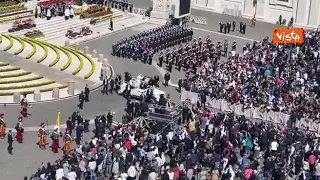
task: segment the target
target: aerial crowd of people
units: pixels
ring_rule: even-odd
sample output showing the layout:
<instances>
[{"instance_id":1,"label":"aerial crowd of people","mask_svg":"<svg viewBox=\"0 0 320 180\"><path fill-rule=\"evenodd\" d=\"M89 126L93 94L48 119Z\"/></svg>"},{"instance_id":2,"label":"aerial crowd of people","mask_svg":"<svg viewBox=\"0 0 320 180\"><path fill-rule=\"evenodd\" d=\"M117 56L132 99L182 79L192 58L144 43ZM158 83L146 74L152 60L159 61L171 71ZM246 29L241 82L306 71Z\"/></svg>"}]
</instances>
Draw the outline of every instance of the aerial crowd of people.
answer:
<instances>
[{"instance_id":1,"label":"aerial crowd of people","mask_svg":"<svg viewBox=\"0 0 320 180\"><path fill-rule=\"evenodd\" d=\"M224 99L234 104L241 103L245 108L258 107L265 111L273 110L290 114L290 120L297 121L301 118L307 118L316 121L320 118L320 108L319 104L320 92L319 52L320 32L306 29L304 45L275 45L267 37L261 41L244 45L239 53L236 40L229 44L228 40L214 42L210 37L193 39L193 30L185 25L165 25L122 40L112 45L113 55L152 64L156 53L158 57L158 66L162 67L165 63L169 72L173 72L173 65L179 71L183 70L187 74L179 82L179 89L200 93L199 103L194 105L186 102L182 110L182 132L177 132L172 129L155 133L148 127L143 128L129 122L135 117L146 116L150 102L166 107L168 100L163 97L157 102L151 99L152 91L139 102L130 101L130 95L126 96L127 102L123 123L113 124L114 113L110 112L105 115L97 116L94 121L94 128L90 130L89 120L83 119L78 112L74 112L66 122L67 127L64 132L57 127L50 134L46 127L46 123L41 123L38 133L39 140L38 147L44 150L48 147L47 135L52 139L50 147L53 154L63 150L64 157L52 163L43 164L32 176L24 180L60 180L64 179L73 180L83 179L96 180L102 179L155 180L226 180L291 179L316 180L320 179L320 140L317 134L311 131L308 127L304 129L280 127L262 122L256 122L231 113L217 112L205 106L206 96L218 99ZM38 7L39 15L50 19L53 14L66 16L65 8L71 7ZM117 90L122 77L118 75L113 81L103 80L103 92L107 94ZM28 114L26 109L22 109L16 129L16 138L19 143L23 143L23 130L22 121L24 114ZM5 123L3 119L4 114L0 114L0 139L5 137ZM89 101L89 93L87 89L81 96L79 108L82 109L83 101ZM13 137L10 130L8 136L8 152L12 154ZM91 139L83 141L83 133L94 133ZM75 15L71 8L68 17ZM72 146L74 140L77 147ZM62 137L63 143L59 142Z\"/></svg>"}]
</instances>

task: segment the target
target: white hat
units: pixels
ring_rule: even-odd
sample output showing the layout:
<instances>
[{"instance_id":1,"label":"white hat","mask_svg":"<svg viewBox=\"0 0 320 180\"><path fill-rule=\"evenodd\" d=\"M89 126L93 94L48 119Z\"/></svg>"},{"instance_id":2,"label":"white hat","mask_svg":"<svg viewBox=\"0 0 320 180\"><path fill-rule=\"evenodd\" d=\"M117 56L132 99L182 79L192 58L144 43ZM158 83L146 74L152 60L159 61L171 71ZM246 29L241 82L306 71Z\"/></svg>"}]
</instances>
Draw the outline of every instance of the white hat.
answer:
<instances>
[{"instance_id":1,"label":"white hat","mask_svg":"<svg viewBox=\"0 0 320 180\"><path fill-rule=\"evenodd\" d=\"M137 142L136 141L132 141L132 145L135 146L137 145Z\"/></svg>"},{"instance_id":2,"label":"white hat","mask_svg":"<svg viewBox=\"0 0 320 180\"><path fill-rule=\"evenodd\" d=\"M54 126L54 130L56 130L60 128L58 126Z\"/></svg>"}]
</instances>

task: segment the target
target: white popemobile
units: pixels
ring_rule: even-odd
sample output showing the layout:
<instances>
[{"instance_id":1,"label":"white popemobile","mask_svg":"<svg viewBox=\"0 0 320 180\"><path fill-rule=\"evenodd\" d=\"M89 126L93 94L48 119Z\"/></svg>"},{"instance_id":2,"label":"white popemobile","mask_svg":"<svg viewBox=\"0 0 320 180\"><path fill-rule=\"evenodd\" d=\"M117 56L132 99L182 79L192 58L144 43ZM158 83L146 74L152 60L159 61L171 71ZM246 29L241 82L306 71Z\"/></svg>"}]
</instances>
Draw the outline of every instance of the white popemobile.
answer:
<instances>
[{"instance_id":1,"label":"white popemobile","mask_svg":"<svg viewBox=\"0 0 320 180\"><path fill-rule=\"evenodd\" d=\"M131 97L140 99L141 95L146 95L148 89L152 89L153 91L153 96L158 102L162 93L165 97L165 92L153 86L152 87L148 87L149 82L150 78L141 75L141 74L136 77L138 78L133 78L129 81L129 87L128 84L128 83L122 82L122 85L121 83L120 88L117 93L120 95L123 94L127 87L130 89L130 93Z\"/></svg>"}]
</instances>

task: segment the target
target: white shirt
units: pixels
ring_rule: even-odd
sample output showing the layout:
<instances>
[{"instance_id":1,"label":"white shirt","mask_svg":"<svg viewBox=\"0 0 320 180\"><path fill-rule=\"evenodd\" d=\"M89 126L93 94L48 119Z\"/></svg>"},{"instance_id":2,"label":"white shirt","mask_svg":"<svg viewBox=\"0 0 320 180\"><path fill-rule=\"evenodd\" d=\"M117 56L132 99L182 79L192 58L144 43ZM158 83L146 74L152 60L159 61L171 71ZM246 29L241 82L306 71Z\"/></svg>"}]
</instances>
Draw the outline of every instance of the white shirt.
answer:
<instances>
[{"instance_id":1,"label":"white shirt","mask_svg":"<svg viewBox=\"0 0 320 180\"><path fill-rule=\"evenodd\" d=\"M174 179L174 172L167 172L168 176L169 174L169 179L172 180Z\"/></svg>"},{"instance_id":2,"label":"white shirt","mask_svg":"<svg viewBox=\"0 0 320 180\"><path fill-rule=\"evenodd\" d=\"M271 142L271 148L270 146L271 150L276 151L277 151L278 146L279 146L278 142L275 141Z\"/></svg>"},{"instance_id":3,"label":"white shirt","mask_svg":"<svg viewBox=\"0 0 320 180\"><path fill-rule=\"evenodd\" d=\"M136 177L137 171L136 173L136 168L134 166L130 166L127 172L128 176L133 178Z\"/></svg>"},{"instance_id":4,"label":"white shirt","mask_svg":"<svg viewBox=\"0 0 320 180\"><path fill-rule=\"evenodd\" d=\"M64 169L60 168L56 170L56 177L55 175L56 179L57 180L61 180L62 179L64 175L63 170Z\"/></svg>"},{"instance_id":5,"label":"white shirt","mask_svg":"<svg viewBox=\"0 0 320 180\"><path fill-rule=\"evenodd\" d=\"M96 165L97 165L95 161L90 161L88 164L89 169L91 170L95 170L96 169Z\"/></svg>"},{"instance_id":6,"label":"white shirt","mask_svg":"<svg viewBox=\"0 0 320 180\"><path fill-rule=\"evenodd\" d=\"M157 180L158 175L156 174L158 173L152 172L149 174L148 180Z\"/></svg>"},{"instance_id":7,"label":"white shirt","mask_svg":"<svg viewBox=\"0 0 320 180\"><path fill-rule=\"evenodd\" d=\"M70 171L72 172L69 172L67 178L70 180L76 180L77 175L76 174L74 171Z\"/></svg>"}]
</instances>

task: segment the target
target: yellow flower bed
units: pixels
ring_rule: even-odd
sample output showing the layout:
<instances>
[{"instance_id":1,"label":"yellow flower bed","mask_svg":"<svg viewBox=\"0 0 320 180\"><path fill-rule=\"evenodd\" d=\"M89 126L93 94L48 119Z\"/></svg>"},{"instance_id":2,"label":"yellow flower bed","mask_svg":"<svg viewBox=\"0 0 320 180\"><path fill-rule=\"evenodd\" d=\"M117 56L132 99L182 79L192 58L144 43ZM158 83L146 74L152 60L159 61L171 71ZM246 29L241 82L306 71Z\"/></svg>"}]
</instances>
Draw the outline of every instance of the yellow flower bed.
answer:
<instances>
[{"instance_id":1,"label":"yellow flower bed","mask_svg":"<svg viewBox=\"0 0 320 180\"><path fill-rule=\"evenodd\" d=\"M5 51L7 51L13 47L13 43L14 43L12 38L10 36L3 34L2 36L8 39L9 41L9 45L6 46L4 50Z\"/></svg>"},{"instance_id":2,"label":"yellow flower bed","mask_svg":"<svg viewBox=\"0 0 320 180\"><path fill-rule=\"evenodd\" d=\"M91 69L90 70L84 77L84 79L87 79L91 77L95 70L96 66L94 61L91 56L88 55L81 51L78 51L79 53L87 59L88 59L91 65Z\"/></svg>"},{"instance_id":3,"label":"yellow flower bed","mask_svg":"<svg viewBox=\"0 0 320 180\"><path fill-rule=\"evenodd\" d=\"M60 59L60 53L57 48L53 45L44 41L38 40L39 39L35 40L42 44L46 46L51 48L56 54L56 58L49 64L49 67L52 67L57 64Z\"/></svg>"},{"instance_id":4,"label":"yellow flower bed","mask_svg":"<svg viewBox=\"0 0 320 180\"><path fill-rule=\"evenodd\" d=\"M19 72L21 73L11 74L0 74L0 78L4 78L17 77L23 76L31 74L31 72Z\"/></svg>"},{"instance_id":5,"label":"yellow flower bed","mask_svg":"<svg viewBox=\"0 0 320 180\"><path fill-rule=\"evenodd\" d=\"M25 44L24 41L19 38L14 36L9 36L19 42L21 45L21 47L15 52L14 53L15 55L19 55L25 48Z\"/></svg>"},{"instance_id":6,"label":"yellow flower bed","mask_svg":"<svg viewBox=\"0 0 320 180\"><path fill-rule=\"evenodd\" d=\"M4 85L0 86L0 90L3 90L18 89L31 88L36 87L43 86L55 83L57 81L51 80L49 80L47 81L35 83L26 84L20 85L16 85L12 84L14 85L2 86Z\"/></svg>"},{"instance_id":7,"label":"yellow flower bed","mask_svg":"<svg viewBox=\"0 0 320 180\"><path fill-rule=\"evenodd\" d=\"M67 58L67 63L59 70L63 71L66 70L71 64L72 63L72 59L71 55L68 50L67 50L62 47L56 46L58 49L66 54L68 59Z\"/></svg>"},{"instance_id":8,"label":"yellow flower bed","mask_svg":"<svg viewBox=\"0 0 320 180\"><path fill-rule=\"evenodd\" d=\"M68 51L75 55L79 60L80 64L79 65L72 73L74 75L78 74L83 67L84 63L83 64L83 59L75 49L68 47L64 46L66 47L63 48L68 49Z\"/></svg>"},{"instance_id":9,"label":"yellow flower bed","mask_svg":"<svg viewBox=\"0 0 320 180\"><path fill-rule=\"evenodd\" d=\"M15 83L19 83L31 81L38 80L43 78L43 76L36 76L32 77L28 77L24 78L22 77L19 79L0 79L0 84L6 84Z\"/></svg>"},{"instance_id":10,"label":"yellow flower bed","mask_svg":"<svg viewBox=\"0 0 320 180\"><path fill-rule=\"evenodd\" d=\"M34 15L30 12L33 12L31 11L28 13L15 15L13 16L9 16L0 18L0 23L4 23L10 21L17 20L15 19L30 17Z\"/></svg>"},{"instance_id":11,"label":"yellow flower bed","mask_svg":"<svg viewBox=\"0 0 320 180\"><path fill-rule=\"evenodd\" d=\"M14 94L14 92L0 92L0 96L10 96ZM41 92L46 92L53 91L54 88L44 88L39 90ZM21 91L20 94L33 94L35 90L31 90L33 91ZM68 85L66 84L59 86L56 88L63 89L68 87Z\"/></svg>"},{"instance_id":12,"label":"yellow flower bed","mask_svg":"<svg viewBox=\"0 0 320 180\"><path fill-rule=\"evenodd\" d=\"M33 38L28 38L29 41L41 47L44 51L44 53L42 57L38 60L37 59L37 63L40 63L46 59L48 55L48 50L47 46L37 40L31 39Z\"/></svg>"},{"instance_id":13,"label":"yellow flower bed","mask_svg":"<svg viewBox=\"0 0 320 180\"><path fill-rule=\"evenodd\" d=\"M0 69L0 72L6 72L20 70L20 68L18 67L9 67L11 66L7 67L2 69Z\"/></svg>"},{"instance_id":14,"label":"yellow flower bed","mask_svg":"<svg viewBox=\"0 0 320 180\"><path fill-rule=\"evenodd\" d=\"M19 3L19 4L12 5L3 7L0 7L0 11L5 11L17 9L24 7L24 4L23 3Z\"/></svg>"},{"instance_id":15,"label":"yellow flower bed","mask_svg":"<svg viewBox=\"0 0 320 180\"><path fill-rule=\"evenodd\" d=\"M8 66L10 64L7 62L0 62L0 67L3 66Z\"/></svg>"},{"instance_id":16,"label":"yellow flower bed","mask_svg":"<svg viewBox=\"0 0 320 180\"><path fill-rule=\"evenodd\" d=\"M24 38L21 37L21 38L32 46L32 50L26 57L26 59L31 59L29 58L33 57L37 50L36 46L33 42L28 39L30 38L26 38L22 37Z\"/></svg>"}]
</instances>

